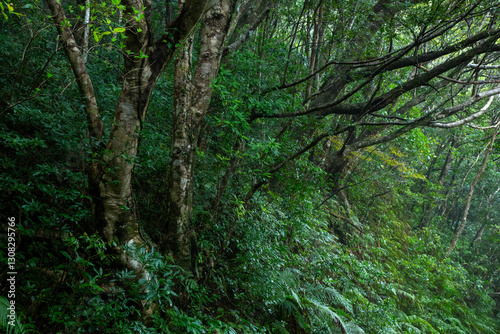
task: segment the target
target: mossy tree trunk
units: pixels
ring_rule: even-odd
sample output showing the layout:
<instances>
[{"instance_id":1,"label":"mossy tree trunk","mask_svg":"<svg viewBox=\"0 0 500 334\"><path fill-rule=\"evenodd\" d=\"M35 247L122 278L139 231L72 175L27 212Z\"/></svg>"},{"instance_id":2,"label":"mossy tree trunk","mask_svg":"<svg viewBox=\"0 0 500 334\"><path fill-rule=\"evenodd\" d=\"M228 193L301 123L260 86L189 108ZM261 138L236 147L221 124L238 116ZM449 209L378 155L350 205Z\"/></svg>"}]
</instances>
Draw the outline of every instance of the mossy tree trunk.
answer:
<instances>
[{"instance_id":1,"label":"mossy tree trunk","mask_svg":"<svg viewBox=\"0 0 500 334\"><path fill-rule=\"evenodd\" d=\"M191 32L207 8L207 0L192 0L187 2L177 18L171 22L168 31L155 42L150 22L151 0L123 0L123 18L125 23L124 56L124 64L121 91L114 114L113 126L108 134L104 133L104 128L99 111L92 80L87 71L85 58L73 35L72 30L61 3L56 0L46 0L49 7L62 44L78 85L81 97L84 102L93 154L92 159L87 170L93 211L94 227L108 243L117 239L119 244L115 249L119 254L121 264L141 276L148 276L141 264L135 259L132 252L123 251L122 245L142 246L145 242L141 236L132 194L132 176L140 142L140 134L152 91L159 76L173 57L177 47Z\"/></svg>"},{"instance_id":2,"label":"mossy tree trunk","mask_svg":"<svg viewBox=\"0 0 500 334\"><path fill-rule=\"evenodd\" d=\"M190 224L192 214L193 196L194 166L198 141L201 125L207 114L213 91L211 84L218 74L224 45L229 28L232 10L232 3L228 0L221 0L204 15L198 60L193 73L192 66L192 39L188 39L180 51L176 62L174 90L174 105L172 158L168 180L167 207L167 219L163 228L163 236L160 247L164 253L175 259L177 263L187 271L192 270L193 261L194 231Z\"/></svg>"}]
</instances>

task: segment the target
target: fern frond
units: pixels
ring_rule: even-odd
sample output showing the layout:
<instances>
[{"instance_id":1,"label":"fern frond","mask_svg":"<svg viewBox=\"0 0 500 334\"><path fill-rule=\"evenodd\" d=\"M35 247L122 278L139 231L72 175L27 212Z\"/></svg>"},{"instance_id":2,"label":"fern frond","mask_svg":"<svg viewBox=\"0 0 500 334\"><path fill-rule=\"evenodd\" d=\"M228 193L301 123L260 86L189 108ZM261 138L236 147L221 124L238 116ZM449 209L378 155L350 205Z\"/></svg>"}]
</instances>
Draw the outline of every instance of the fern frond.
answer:
<instances>
[{"instance_id":1,"label":"fern frond","mask_svg":"<svg viewBox=\"0 0 500 334\"><path fill-rule=\"evenodd\" d=\"M283 312L287 315L290 315L298 311L297 305L294 302L294 301L287 298L281 302L280 307Z\"/></svg>"},{"instance_id":2,"label":"fern frond","mask_svg":"<svg viewBox=\"0 0 500 334\"><path fill-rule=\"evenodd\" d=\"M420 309L422 309L422 307L418 301L418 300L414 294L405 290L403 286L399 284L393 284L391 289L389 291L399 300L401 300L405 302L407 306L415 305L416 306Z\"/></svg>"},{"instance_id":3,"label":"fern frond","mask_svg":"<svg viewBox=\"0 0 500 334\"><path fill-rule=\"evenodd\" d=\"M330 328L339 328L343 334L349 333L346 330L346 326L343 321L341 317L327 306L313 299L308 299L304 301L304 305L307 305L307 311L314 312L319 316L324 319L324 321L330 325Z\"/></svg>"},{"instance_id":4,"label":"fern frond","mask_svg":"<svg viewBox=\"0 0 500 334\"><path fill-rule=\"evenodd\" d=\"M22 324L19 318L19 316L17 313L15 320L15 326L9 325L7 316L9 313L7 309L10 305L9 301L4 297L0 297L0 328L6 331L7 334L19 334L28 333L28 331L32 331Z\"/></svg>"},{"instance_id":5,"label":"fern frond","mask_svg":"<svg viewBox=\"0 0 500 334\"><path fill-rule=\"evenodd\" d=\"M404 317L405 323L410 325L413 327L418 327L419 331L422 330L426 333L440 333L435 329L434 329L432 325L424 319L416 315L412 315Z\"/></svg>"},{"instance_id":6,"label":"fern frond","mask_svg":"<svg viewBox=\"0 0 500 334\"><path fill-rule=\"evenodd\" d=\"M347 313L352 314L353 314L353 310L351 302L335 289L336 288L330 287L322 287L320 292L327 298L329 302L332 302L335 307L339 307L346 311Z\"/></svg>"},{"instance_id":7,"label":"fern frond","mask_svg":"<svg viewBox=\"0 0 500 334\"><path fill-rule=\"evenodd\" d=\"M478 320L477 320L473 323L473 327L481 333L488 334L494 334L498 333L497 329L491 326L495 326L495 324L487 324L482 321Z\"/></svg>"},{"instance_id":8,"label":"fern frond","mask_svg":"<svg viewBox=\"0 0 500 334\"><path fill-rule=\"evenodd\" d=\"M296 292L290 289L289 293L290 291L291 296L286 296L286 298L293 300L296 304L298 308L302 308L302 305L299 297Z\"/></svg>"}]
</instances>

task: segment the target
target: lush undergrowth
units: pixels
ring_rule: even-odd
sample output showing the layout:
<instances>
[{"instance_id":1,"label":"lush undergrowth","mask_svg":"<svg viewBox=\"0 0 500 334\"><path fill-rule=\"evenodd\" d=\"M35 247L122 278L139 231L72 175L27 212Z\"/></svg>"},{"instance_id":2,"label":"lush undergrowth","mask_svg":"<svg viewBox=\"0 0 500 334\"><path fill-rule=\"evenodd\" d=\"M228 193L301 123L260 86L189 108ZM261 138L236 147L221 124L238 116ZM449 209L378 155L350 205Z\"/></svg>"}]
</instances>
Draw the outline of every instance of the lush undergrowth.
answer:
<instances>
[{"instance_id":1,"label":"lush undergrowth","mask_svg":"<svg viewBox=\"0 0 500 334\"><path fill-rule=\"evenodd\" d=\"M107 244L94 224L87 168L107 152L91 152L83 103L47 8L35 1L21 8L25 16L1 10L10 20L0 20L0 60L3 65L0 82L0 262L8 263L7 217L16 218L16 333L337 333L362 334L416 333L465 334L500 333L500 302L498 298L500 246L498 187L500 176L498 145L493 145L491 158L477 187L465 229L453 252L447 254L453 235L459 227L470 186L498 115L477 123L477 127L439 130L417 127L380 145L375 139L391 134L377 125L380 120L419 122L427 117L426 108L457 106L481 95L479 85L448 89L435 77L395 99L363 128L356 119L350 113L286 118L266 116L301 113L328 80L340 77L346 68L326 66L309 85L305 79L314 68L308 62L319 51L318 61L342 60L361 65L336 94L353 93L343 101L349 106L378 101L379 97L425 72L415 64L385 72L390 63L378 62L408 47L408 55L420 55L420 38L430 31L425 49L427 56L443 52L445 60L428 61L425 66L440 66L465 38L496 24L496 3L483 10L484 2L456 8L461 2L449 1L450 13L435 2L397 2L411 10L397 18L399 25L383 27L364 42L362 36L371 18L376 1L326 2L324 41L313 53L308 35L297 23L315 26L310 19L323 2L278 1L260 30L241 47L223 58L219 75L210 83L214 91L195 151L191 229L195 234L193 273L187 273L154 247L162 237L162 226L168 221L166 200L172 156L175 61L168 64L152 95L143 125L138 156L134 157L133 198L142 238L152 247L128 250L149 271L149 279L142 279L117 264L115 243ZM105 133L112 127L122 78L123 58L118 51L123 20L104 3L88 2L97 8L86 67L94 83ZM85 7L67 2L67 11L81 31L83 26L74 12ZM450 30L450 36L432 35L453 20L464 23ZM499 76L472 74L465 64L458 69L478 80L494 80ZM0 297L0 327L4 330L8 300ZM7 297L7 266L2 267L0 292ZM358 54L344 55L357 42L367 61ZM477 54L496 69L497 56ZM468 118L477 106L457 113L459 121ZM365 71L374 58L373 75ZM450 81L468 81L465 74ZM424 109L420 97L425 96L429 103ZM369 146L355 145L374 138ZM455 69L440 74L454 77ZM193 52L193 63L199 61L197 51ZM154 3L165 11L165 2ZM195 47L201 43L196 32Z\"/></svg>"},{"instance_id":2,"label":"lush undergrowth","mask_svg":"<svg viewBox=\"0 0 500 334\"><path fill-rule=\"evenodd\" d=\"M187 276L169 260L152 251L138 250L154 277L146 286L130 272L112 268L112 257L99 237L87 234L90 211L83 172L87 153L81 143L83 126L54 125L52 113L29 110L25 107L11 109L1 127L2 145L2 222L11 214L19 217L20 240L16 256L20 266L16 300L19 319L25 326L25 331L71 333L498 333L498 307L489 295L496 279L487 258L483 258L487 242L498 243L495 232L478 247L464 245L450 257L445 256L450 235L438 224L419 230L412 230L418 221L404 210L415 201L423 201L422 193L409 190L422 179L400 176L404 170L379 151L379 158L367 159L362 168L367 170L379 168L380 160L390 167L390 171L378 173L378 177L350 191L350 209L346 208L340 195L327 199L316 190L316 182L326 175L312 163L302 159L288 171L276 176L266 190L247 208L236 196L226 195L224 212L213 222L206 206L196 207L194 223L208 226L198 234L200 246L196 274ZM165 218L155 202L161 195L165 178L154 178L155 173L165 174L163 169L168 158L168 147L153 154L156 141L162 141L152 123L144 132L144 150L136 172L137 200L141 208L141 223L154 239L154 229ZM209 202L205 190L213 189L221 161L200 156L200 169L208 172L197 174L197 203ZM388 197L380 196L366 211L367 193L381 185L384 181ZM144 300L154 304L156 311L147 322L141 321L140 306ZM233 194L248 185L243 174L232 183ZM217 140L211 139L208 150L216 150ZM405 186L395 186L392 180L406 181Z\"/></svg>"},{"instance_id":3,"label":"lush undergrowth","mask_svg":"<svg viewBox=\"0 0 500 334\"><path fill-rule=\"evenodd\" d=\"M344 206L332 199L325 202L322 196L314 193L312 183L304 181L300 191L276 193L271 186L249 209L228 200L229 211L216 222L208 222L210 229L199 234L201 246L196 275L186 276L168 260L153 252L138 250L154 277L146 286L130 272L110 269L110 259L100 238L84 234L82 217L86 217L85 199L71 189L84 186L84 178L61 159L44 162L42 156L28 159L28 150L12 150L4 157L4 185L25 217L20 226L21 240L17 255L22 270L18 284L18 313L27 330L31 327L42 334L52 328L61 333L382 333L498 333L494 302L489 295L489 285L481 277L486 269L477 266L463 268L475 255L473 248L463 257L467 248L451 257L444 255L448 242L436 227L413 231L410 225L416 225L393 211L390 201L381 200L361 222L354 198L351 204L354 210L347 215ZM155 304L157 312L145 323L140 320L139 305L143 299ZM13 159L18 159L17 167L34 169L28 182L5 167ZM46 146L44 136L55 138L47 128L24 137L42 148ZM49 146L58 153L53 156L64 158L66 145L57 142ZM4 137L15 138L5 145L6 153L20 136L4 128ZM17 118L12 127L24 126L37 120ZM145 196L138 199L146 209L151 198ZM139 169L136 182L142 185L146 182ZM210 219L200 207L197 219ZM64 225L53 217L65 217ZM310 169L318 178L322 172ZM200 175L200 183L210 176ZM44 236L40 231L55 232ZM144 217L153 215L144 210Z\"/></svg>"}]
</instances>

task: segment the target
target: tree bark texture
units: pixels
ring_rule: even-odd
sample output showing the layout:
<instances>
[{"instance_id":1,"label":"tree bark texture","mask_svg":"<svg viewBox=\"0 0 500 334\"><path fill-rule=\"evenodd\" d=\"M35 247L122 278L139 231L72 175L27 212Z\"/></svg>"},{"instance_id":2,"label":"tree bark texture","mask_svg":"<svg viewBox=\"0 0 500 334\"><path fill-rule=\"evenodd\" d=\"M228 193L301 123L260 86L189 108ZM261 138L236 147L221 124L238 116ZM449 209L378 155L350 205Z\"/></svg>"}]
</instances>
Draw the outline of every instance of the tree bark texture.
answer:
<instances>
[{"instance_id":1,"label":"tree bark texture","mask_svg":"<svg viewBox=\"0 0 500 334\"><path fill-rule=\"evenodd\" d=\"M192 41L188 41L181 51L176 62L176 67L174 89L174 104L172 160L169 175L169 181L167 197L167 219L163 229L164 235L160 246L163 252L173 258L182 267L187 271L191 271L193 264L193 255L194 231L190 225L192 211L194 168L198 139L202 122L207 114L213 90L211 84L218 74L222 53L230 22L232 6L229 0L221 0L204 15L198 61L194 74L191 77Z\"/></svg>"},{"instance_id":2,"label":"tree bark texture","mask_svg":"<svg viewBox=\"0 0 500 334\"><path fill-rule=\"evenodd\" d=\"M477 232L470 246L473 247L478 245L481 241L484 233L486 229L487 225L486 223L483 223L479 230Z\"/></svg>"},{"instance_id":3,"label":"tree bark texture","mask_svg":"<svg viewBox=\"0 0 500 334\"><path fill-rule=\"evenodd\" d=\"M85 65L85 58L75 40L60 2L56 0L46 0L49 7L62 44L72 69L84 103L88 121L90 139L93 144L93 159L87 170L89 182L89 189L92 199L94 227L108 243L118 239L119 245L115 250L120 254L119 258L122 264L139 275L147 275L142 265L134 259L134 252L123 251L122 245L139 246L144 245L139 229L132 193L132 178L135 160L139 148L140 134L151 94L158 77L172 58L178 44L189 35L204 12L208 1L204 0L192 0L187 2L177 19L171 23L169 33L162 36L155 42L150 28L148 11L151 7L150 1L134 0L123 0L121 4L125 7L123 14L126 30L124 65L121 91L116 108L112 127L108 137L106 147L102 144L105 137L92 82ZM138 13L145 14L138 17Z\"/></svg>"},{"instance_id":4,"label":"tree bark texture","mask_svg":"<svg viewBox=\"0 0 500 334\"><path fill-rule=\"evenodd\" d=\"M317 66L318 50L322 41L320 38L321 34L320 31L323 27L322 19L323 13L323 4L321 0L320 3L314 14L314 30L313 34L311 50L311 54L309 62L310 70L309 74L311 75L317 70ZM313 85L314 77L312 77L307 81L307 85L305 95L305 100L307 101L311 95Z\"/></svg>"}]
</instances>

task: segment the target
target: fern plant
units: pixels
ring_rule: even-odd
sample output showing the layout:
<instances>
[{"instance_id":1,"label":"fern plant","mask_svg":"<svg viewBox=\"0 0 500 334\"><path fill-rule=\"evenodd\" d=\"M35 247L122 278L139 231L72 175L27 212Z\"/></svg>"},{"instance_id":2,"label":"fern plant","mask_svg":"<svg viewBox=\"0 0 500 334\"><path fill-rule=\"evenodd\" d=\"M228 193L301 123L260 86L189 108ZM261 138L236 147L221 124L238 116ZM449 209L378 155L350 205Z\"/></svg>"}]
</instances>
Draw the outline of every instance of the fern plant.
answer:
<instances>
[{"instance_id":1,"label":"fern plant","mask_svg":"<svg viewBox=\"0 0 500 334\"><path fill-rule=\"evenodd\" d=\"M18 314L13 321L14 325L10 322L8 317L9 313L8 309L10 306L9 302L3 295L0 299L0 328L6 331L7 334L20 334L27 333L32 331L28 325L23 325L20 320Z\"/></svg>"}]
</instances>

